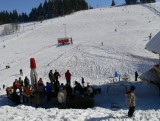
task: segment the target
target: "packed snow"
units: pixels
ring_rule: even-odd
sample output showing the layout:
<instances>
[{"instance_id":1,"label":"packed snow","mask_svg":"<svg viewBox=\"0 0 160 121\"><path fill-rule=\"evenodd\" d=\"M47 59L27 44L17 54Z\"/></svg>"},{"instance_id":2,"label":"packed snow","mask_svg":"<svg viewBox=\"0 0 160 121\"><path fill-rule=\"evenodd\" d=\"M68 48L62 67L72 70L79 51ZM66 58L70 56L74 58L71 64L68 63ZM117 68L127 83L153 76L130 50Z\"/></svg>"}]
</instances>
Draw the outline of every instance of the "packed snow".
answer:
<instances>
[{"instance_id":1,"label":"packed snow","mask_svg":"<svg viewBox=\"0 0 160 121\"><path fill-rule=\"evenodd\" d=\"M107 8L103 8L81 11L66 16L43 21L44 22L24 23L20 24L20 28L18 32L5 36L0 36L0 88L1 86L0 95L0 111L0 121L7 121L11 120L16 121L54 121L52 120L61 121L82 121L117 120L130 121L134 120L138 121L140 120L144 121L148 120L153 121L160 121L160 100L158 88L155 86L142 81L139 78L137 82L134 81L134 72L138 71L139 75L150 69L154 65L158 63L158 55L152 53L144 49L149 40L149 36L152 32L152 37L158 33L160 29L160 16L157 15L152 11L142 5L132 5L130 6L126 6ZM20 78L19 70L23 68L23 73L22 80L26 76L30 77L30 60L33 56L36 60L37 66L38 78L42 77L44 82L49 82L48 74L50 69L54 70L57 69L61 73L60 83L65 83L64 73L69 69L72 74L72 86L74 86L74 81L81 82L81 77L83 76L86 83L88 82L93 86L100 87L102 90L101 94L95 95L95 107L86 109L65 109L51 108L47 109L43 108L38 108L22 105L15 106L14 103L9 100L6 95L5 89L2 89L2 85L11 86L14 80ZM133 118L128 118L127 115L128 109L125 103L125 87L119 85L110 87L107 94L107 88L109 84L113 82L112 78L116 70L121 75L125 74L129 76L129 80L125 81L121 77L120 81L114 82L116 84L123 83L128 84L128 90L131 84L136 87L136 93L137 101L136 110ZM65 45L58 45L57 39L65 37L65 26L66 28L66 36L73 38L73 44ZM121 108L115 109L111 108L111 103L115 103ZM154 3L152 7L155 7L160 10L160 3ZM5 69L7 64L12 68ZM4 26L0 26L1 30Z\"/></svg>"}]
</instances>

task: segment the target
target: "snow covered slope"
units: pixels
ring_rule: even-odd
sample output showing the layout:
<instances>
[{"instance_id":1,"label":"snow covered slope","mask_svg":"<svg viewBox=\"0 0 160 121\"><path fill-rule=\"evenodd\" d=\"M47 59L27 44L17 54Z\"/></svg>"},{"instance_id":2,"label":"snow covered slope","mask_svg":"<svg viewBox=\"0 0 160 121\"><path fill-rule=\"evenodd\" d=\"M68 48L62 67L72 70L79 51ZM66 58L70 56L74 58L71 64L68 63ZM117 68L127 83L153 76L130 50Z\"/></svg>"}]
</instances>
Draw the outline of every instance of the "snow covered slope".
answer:
<instances>
[{"instance_id":1,"label":"snow covered slope","mask_svg":"<svg viewBox=\"0 0 160 121\"><path fill-rule=\"evenodd\" d=\"M81 77L84 76L86 82L89 82L93 85L99 85L108 83L111 81L109 77L113 76L114 72L117 71L121 74L127 73L130 77L130 81L134 81L134 72L137 71L141 74L146 71L158 62L158 56L144 49L149 40L150 32L154 36L160 29L160 17L156 15L151 11L141 5L131 5L133 6L128 6L109 8L103 8L77 12L71 15L43 21L42 23L35 22L37 23L21 24L20 32L10 35L0 37L0 88L4 84L7 86L11 86L14 80L19 77L19 70L23 69L24 76L29 76L30 71L29 64L29 58L34 57L37 62L37 70L39 77L42 77L45 82L49 81L48 74L50 69L57 69L62 76L59 82L65 82L64 74L68 68L73 75L72 80L72 86L75 80L80 81ZM21 105L17 107L12 107L10 103L5 96L5 90L0 90L2 102L0 104L2 106L0 110L1 120L13 120L20 121L24 120L26 121L33 120L31 121L47 120L45 121L54 120L80 120L78 121L87 120L107 120L112 119L123 120L128 120L125 116L127 111L124 100L124 90L120 87L112 88L113 96L111 96L106 94L106 89L104 86L102 94L96 97L96 107L92 109L80 110L71 110L73 109L60 110L56 108L50 109L37 109L27 106ZM135 83L131 82L137 86L138 104L138 110L135 116L135 120L157 120L160 118L158 109L160 108L157 88L153 86L149 86L140 82ZM67 37L73 37L73 45L67 45L59 46L57 43L57 38L61 38L65 36L65 24ZM110 103L114 102L118 101L123 109L115 111L110 110ZM5 69L5 65L10 65L11 69ZM4 44L6 48L3 48Z\"/></svg>"}]
</instances>

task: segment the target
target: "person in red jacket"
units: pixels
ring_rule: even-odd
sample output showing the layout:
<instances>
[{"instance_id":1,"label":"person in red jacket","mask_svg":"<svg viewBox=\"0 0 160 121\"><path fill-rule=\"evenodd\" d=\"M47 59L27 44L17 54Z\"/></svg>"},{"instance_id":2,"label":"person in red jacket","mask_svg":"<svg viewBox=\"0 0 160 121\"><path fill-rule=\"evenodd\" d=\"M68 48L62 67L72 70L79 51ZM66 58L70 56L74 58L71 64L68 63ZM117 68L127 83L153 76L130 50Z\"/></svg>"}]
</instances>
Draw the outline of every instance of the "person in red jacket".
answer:
<instances>
[{"instance_id":1,"label":"person in red jacket","mask_svg":"<svg viewBox=\"0 0 160 121\"><path fill-rule=\"evenodd\" d=\"M71 74L68 69L67 72L65 74L66 81L67 85L70 85L71 83Z\"/></svg>"},{"instance_id":2,"label":"person in red jacket","mask_svg":"<svg viewBox=\"0 0 160 121\"><path fill-rule=\"evenodd\" d=\"M18 89L20 90L20 95L22 92L22 90L21 85L20 85L18 80L16 78L13 84L14 92Z\"/></svg>"},{"instance_id":3,"label":"person in red jacket","mask_svg":"<svg viewBox=\"0 0 160 121\"><path fill-rule=\"evenodd\" d=\"M14 89L19 89L21 87L17 79L15 79L15 82L13 84Z\"/></svg>"}]
</instances>

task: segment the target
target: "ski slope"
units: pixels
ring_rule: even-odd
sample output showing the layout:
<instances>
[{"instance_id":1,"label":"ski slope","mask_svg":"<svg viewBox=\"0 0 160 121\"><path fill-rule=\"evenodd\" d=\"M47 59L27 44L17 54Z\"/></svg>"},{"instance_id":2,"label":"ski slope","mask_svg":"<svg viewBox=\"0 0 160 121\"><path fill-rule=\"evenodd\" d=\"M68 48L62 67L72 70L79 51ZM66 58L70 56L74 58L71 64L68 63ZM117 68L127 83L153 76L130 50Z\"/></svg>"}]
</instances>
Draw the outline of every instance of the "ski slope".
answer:
<instances>
[{"instance_id":1,"label":"ski slope","mask_svg":"<svg viewBox=\"0 0 160 121\"><path fill-rule=\"evenodd\" d=\"M102 94L95 97L95 108L83 110L69 109L61 110L57 108L46 109L40 108L37 109L33 107L23 105L15 106L6 97L5 90L1 89L0 91L1 107L0 109L1 121L11 120L22 121L34 121L65 120L69 121L76 120L80 121L113 120L159 120L160 118L159 104L160 100L157 87L144 83L139 80L138 82L134 82L134 72L138 71L139 75L145 72L158 62L158 56L146 50L145 51L145 46L149 41L149 36L151 32L153 37L160 29L160 16L158 16L148 9L140 5L130 5L132 6L127 6L108 8L99 8L90 10L80 11L66 16L43 21L42 23L38 22L21 24L20 30L16 33L5 36L0 36L0 88L4 84L7 86L11 86L14 80L19 77L19 70L22 69L24 74L22 78L30 75L29 61L31 57L36 58L38 77L42 77L43 81L45 82L49 81L48 74L50 69L54 70L57 69L61 75L60 82L65 83L64 73L69 69L72 74L72 86L75 80L81 82L82 75L87 83L88 82L92 85L98 86L102 88ZM111 87L109 95L106 91L106 84L113 81L108 77L113 77L115 70L122 75L126 74L130 76L129 83L136 86L137 104L136 112L134 118L130 119L126 117L127 113L127 108L125 104L124 89L123 87ZM65 24L66 26L66 35L73 38L73 45L57 45L57 39L65 36ZM110 109L110 104L114 102L118 103L122 108L118 110L114 110ZM154 3L155 8L160 8L160 3ZM11 68L5 69L6 65L10 65Z\"/></svg>"}]
</instances>

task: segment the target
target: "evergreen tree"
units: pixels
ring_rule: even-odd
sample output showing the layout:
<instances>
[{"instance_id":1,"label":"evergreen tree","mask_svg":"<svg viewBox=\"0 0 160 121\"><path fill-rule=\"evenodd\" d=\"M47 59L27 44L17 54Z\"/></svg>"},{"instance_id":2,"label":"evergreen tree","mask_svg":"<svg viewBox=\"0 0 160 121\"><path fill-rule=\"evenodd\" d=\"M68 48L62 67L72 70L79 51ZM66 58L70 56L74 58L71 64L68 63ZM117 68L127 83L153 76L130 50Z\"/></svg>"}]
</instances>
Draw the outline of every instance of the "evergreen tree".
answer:
<instances>
[{"instance_id":1,"label":"evergreen tree","mask_svg":"<svg viewBox=\"0 0 160 121\"><path fill-rule=\"evenodd\" d=\"M116 1L112 0L111 6L115 6L115 2Z\"/></svg>"},{"instance_id":2,"label":"evergreen tree","mask_svg":"<svg viewBox=\"0 0 160 121\"><path fill-rule=\"evenodd\" d=\"M136 4L138 0L125 0L125 1L127 5L132 4Z\"/></svg>"},{"instance_id":3,"label":"evergreen tree","mask_svg":"<svg viewBox=\"0 0 160 121\"><path fill-rule=\"evenodd\" d=\"M140 0L140 2L145 3L153 3L157 1L155 0Z\"/></svg>"},{"instance_id":4,"label":"evergreen tree","mask_svg":"<svg viewBox=\"0 0 160 121\"><path fill-rule=\"evenodd\" d=\"M125 0L127 6L128 5L132 2L129 0Z\"/></svg>"},{"instance_id":5,"label":"evergreen tree","mask_svg":"<svg viewBox=\"0 0 160 121\"><path fill-rule=\"evenodd\" d=\"M11 15L12 23L18 22L18 14L16 10L13 10L13 13Z\"/></svg>"},{"instance_id":6,"label":"evergreen tree","mask_svg":"<svg viewBox=\"0 0 160 121\"><path fill-rule=\"evenodd\" d=\"M60 16L64 15L69 14L76 11L88 9L88 5L86 1L84 0L45 0L45 1L42 5L42 3L37 7L32 9L28 16L26 13L22 13L18 15L17 11L15 10L12 11L14 12L10 12L4 11L0 12L0 24L10 23L15 22L23 22L34 21L46 19Z\"/></svg>"}]
</instances>

